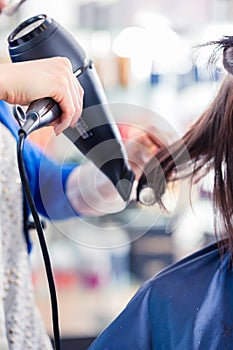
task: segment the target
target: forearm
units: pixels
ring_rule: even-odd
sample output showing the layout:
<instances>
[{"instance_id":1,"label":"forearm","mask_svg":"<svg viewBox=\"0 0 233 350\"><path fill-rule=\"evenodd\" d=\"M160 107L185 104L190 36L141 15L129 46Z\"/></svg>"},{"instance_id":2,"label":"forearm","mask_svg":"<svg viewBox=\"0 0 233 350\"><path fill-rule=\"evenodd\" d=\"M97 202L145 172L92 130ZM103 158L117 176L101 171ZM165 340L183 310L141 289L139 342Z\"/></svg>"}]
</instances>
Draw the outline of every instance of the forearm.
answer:
<instances>
[{"instance_id":1,"label":"forearm","mask_svg":"<svg viewBox=\"0 0 233 350\"><path fill-rule=\"evenodd\" d=\"M101 216L121 211L125 208L127 203L121 198L111 181L91 162L87 162L74 169L67 180L66 190L66 194L69 201L74 210L81 215L88 216Z\"/></svg>"},{"instance_id":2,"label":"forearm","mask_svg":"<svg viewBox=\"0 0 233 350\"><path fill-rule=\"evenodd\" d=\"M0 64L0 100L1 100L7 101L7 86L10 79L11 81L11 75L10 77L9 75L7 80L8 70L9 64Z\"/></svg>"}]
</instances>

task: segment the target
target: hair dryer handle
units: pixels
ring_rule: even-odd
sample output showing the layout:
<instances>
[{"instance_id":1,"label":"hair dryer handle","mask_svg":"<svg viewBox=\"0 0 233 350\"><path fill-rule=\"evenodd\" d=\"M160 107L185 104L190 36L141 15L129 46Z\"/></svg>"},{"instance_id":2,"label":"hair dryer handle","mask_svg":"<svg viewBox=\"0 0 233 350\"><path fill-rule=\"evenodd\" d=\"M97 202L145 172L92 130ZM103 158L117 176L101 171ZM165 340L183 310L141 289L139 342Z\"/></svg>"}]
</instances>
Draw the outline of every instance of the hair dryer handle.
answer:
<instances>
[{"instance_id":1,"label":"hair dryer handle","mask_svg":"<svg viewBox=\"0 0 233 350\"><path fill-rule=\"evenodd\" d=\"M27 135L33 131L42 127L46 126L50 124L58 118L61 113L61 111L59 105L51 98L42 98L32 102L29 106L26 113L25 122L23 126L21 128L25 133Z\"/></svg>"}]
</instances>

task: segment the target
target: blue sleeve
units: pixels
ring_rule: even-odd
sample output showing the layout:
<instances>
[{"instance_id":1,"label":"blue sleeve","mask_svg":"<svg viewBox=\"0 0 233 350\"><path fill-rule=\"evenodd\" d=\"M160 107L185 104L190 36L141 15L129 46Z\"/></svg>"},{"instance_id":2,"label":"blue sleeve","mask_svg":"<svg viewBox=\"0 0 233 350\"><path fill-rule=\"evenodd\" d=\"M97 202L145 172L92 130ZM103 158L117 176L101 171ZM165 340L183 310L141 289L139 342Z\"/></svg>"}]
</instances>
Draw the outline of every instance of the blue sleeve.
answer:
<instances>
[{"instance_id":1,"label":"blue sleeve","mask_svg":"<svg viewBox=\"0 0 233 350\"><path fill-rule=\"evenodd\" d=\"M134 350L148 350L152 349L151 340L151 328L149 314L149 305L150 291L145 283L139 290L131 300L124 310L110 325L103 333L99 335L95 341L90 346L87 350L117 350L121 349Z\"/></svg>"},{"instance_id":2,"label":"blue sleeve","mask_svg":"<svg viewBox=\"0 0 233 350\"><path fill-rule=\"evenodd\" d=\"M79 215L70 207L65 192L66 182L70 172L74 169L75 165L63 164L61 165L46 157L38 147L26 140L24 150L25 165L30 183L31 192L34 198L37 209L40 214L49 219L60 220ZM11 132L17 142L18 138L18 130L19 128L7 104L0 100L0 120Z\"/></svg>"},{"instance_id":3,"label":"blue sleeve","mask_svg":"<svg viewBox=\"0 0 233 350\"><path fill-rule=\"evenodd\" d=\"M28 141L25 142L24 153L25 164L32 192L38 212L43 216L51 220L60 220L79 215L72 208L69 203L66 196L65 190L68 177L71 172L77 165L71 164L60 164L47 157L39 148Z\"/></svg>"}]
</instances>

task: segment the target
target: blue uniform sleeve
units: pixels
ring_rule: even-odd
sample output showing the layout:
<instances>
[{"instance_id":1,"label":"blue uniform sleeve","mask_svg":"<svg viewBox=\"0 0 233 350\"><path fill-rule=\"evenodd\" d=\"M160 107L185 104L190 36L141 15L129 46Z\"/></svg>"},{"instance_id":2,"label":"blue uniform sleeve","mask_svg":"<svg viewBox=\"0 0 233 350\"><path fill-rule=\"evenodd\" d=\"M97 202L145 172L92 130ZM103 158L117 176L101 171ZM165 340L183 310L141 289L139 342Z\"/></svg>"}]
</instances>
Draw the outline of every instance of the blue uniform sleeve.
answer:
<instances>
[{"instance_id":1,"label":"blue uniform sleeve","mask_svg":"<svg viewBox=\"0 0 233 350\"><path fill-rule=\"evenodd\" d=\"M45 156L39 148L26 140L24 150L25 165L29 179L31 191L34 198L37 209L40 214L49 219L58 220L66 219L67 218L78 215L71 207L67 199L65 192L67 178L76 165L68 164L59 164ZM0 120L11 132L17 142L18 138L18 125L13 117L9 108L5 102L0 100Z\"/></svg>"},{"instance_id":2,"label":"blue uniform sleeve","mask_svg":"<svg viewBox=\"0 0 233 350\"><path fill-rule=\"evenodd\" d=\"M77 165L71 164L60 164L49 158L36 146L29 142L25 142L24 153L25 164L32 192L38 212L43 216L51 220L60 220L79 215L71 207L67 199L65 191L68 177L71 172Z\"/></svg>"},{"instance_id":3,"label":"blue uniform sleeve","mask_svg":"<svg viewBox=\"0 0 233 350\"><path fill-rule=\"evenodd\" d=\"M110 325L103 333L99 335L95 341L90 346L87 350L117 350L121 349L134 350L148 350L152 349L151 338L151 328L149 314L149 305L150 291L145 283L139 290L123 311Z\"/></svg>"}]
</instances>

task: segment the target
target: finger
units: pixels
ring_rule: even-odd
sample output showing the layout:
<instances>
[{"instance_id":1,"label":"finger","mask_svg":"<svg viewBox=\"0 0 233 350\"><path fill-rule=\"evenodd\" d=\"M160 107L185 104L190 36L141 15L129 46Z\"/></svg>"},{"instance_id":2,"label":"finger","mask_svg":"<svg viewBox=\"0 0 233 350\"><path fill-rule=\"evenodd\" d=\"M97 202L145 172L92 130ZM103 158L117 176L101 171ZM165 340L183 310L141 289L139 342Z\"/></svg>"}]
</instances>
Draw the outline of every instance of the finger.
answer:
<instances>
[{"instance_id":1,"label":"finger","mask_svg":"<svg viewBox=\"0 0 233 350\"><path fill-rule=\"evenodd\" d=\"M83 101L84 91L80 84L78 82L76 77L73 77L73 87L75 91L76 96L78 104L78 108L73 116L70 126L73 127L77 122L82 112L83 106Z\"/></svg>"},{"instance_id":2,"label":"finger","mask_svg":"<svg viewBox=\"0 0 233 350\"><path fill-rule=\"evenodd\" d=\"M140 152L148 153L155 153L158 149L158 144L155 140L150 137L149 138L149 133L141 132L140 133L140 134L135 135L134 140L131 140L137 144L137 148L139 148Z\"/></svg>"},{"instance_id":3,"label":"finger","mask_svg":"<svg viewBox=\"0 0 233 350\"><path fill-rule=\"evenodd\" d=\"M73 74L72 70L72 66L70 61L64 58L58 60L57 68L59 68L59 91L55 93L54 99L58 102L62 112L60 118L60 126L56 125L56 131L59 132L64 130L64 128L68 127L72 121L73 117L77 111L80 111L80 100L79 95L80 95L75 83Z\"/></svg>"},{"instance_id":4,"label":"finger","mask_svg":"<svg viewBox=\"0 0 233 350\"><path fill-rule=\"evenodd\" d=\"M80 116L82 110L83 100L83 90L81 86L78 82L76 78L75 78L72 73L69 77L68 81L69 87L69 99L72 99L71 103L73 108L74 108L72 116L65 113L66 114L61 115L61 120L62 124L64 121L69 120L69 125L67 126L74 126ZM67 125L66 123L62 125Z\"/></svg>"},{"instance_id":5,"label":"finger","mask_svg":"<svg viewBox=\"0 0 233 350\"><path fill-rule=\"evenodd\" d=\"M75 112L76 114L79 110L80 112L81 104L80 95L76 79L74 78L73 74L69 76L69 80L68 80L70 92L73 101L74 109L75 107Z\"/></svg>"},{"instance_id":6,"label":"finger","mask_svg":"<svg viewBox=\"0 0 233 350\"><path fill-rule=\"evenodd\" d=\"M65 101L71 102L69 103L73 106L69 109L65 109L67 110L61 114L59 121L54 124L54 130L56 134L57 135L61 134L64 130L70 126L74 126L81 114L82 110L82 98L79 97L84 95L81 89L78 96L80 101L77 105L78 110L75 113L74 108L73 99L71 95L71 92L67 93L67 97L62 100L59 104L61 109L62 109L63 104L65 107L63 108L67 108L67 102ZM77 95L72 95L76 98Z\"/></svg>"},{"instance_id":7,"label":"finger","mask_svg":"<svg viewBox=\"0 0 233 350\"><path fill-rule=\"evenodd\" d=\"M61 131L62 131L67 127L69 126L72 120L73 116L75 112L75 108L73 102L70 92L66 92L68 93L59 101L58 102L62 112L60 116L59 120L57 123L58 128L56 129L61 129Z\"/></svg>"},{"instance_id":8,"label":"finger","mask_svg":"<svg viewBox=\"0 0 233 350\"><path fill-rule=\"evenodd\" d=\"M136 135L136 140L142 145L140 146L149 149L147 150L155 154L158 150L164 147L164 144L159 137L152 132L147 132L143 131L139 134L141 135Z\"/></svg>"},{"instance_id":9,"label":"finger","mask_svg":"<svg viewBox=\"0 0 233 350\"><path fill-rule=\"evenodd\" d=\"M167 137L165 137L164 133L163 133L154 126L150 126L150 130L148 130L148 135L151 140L160 148L165 147L163 146L168 146L169 141L168 143Z\"/></svg>"}]
</instances>

